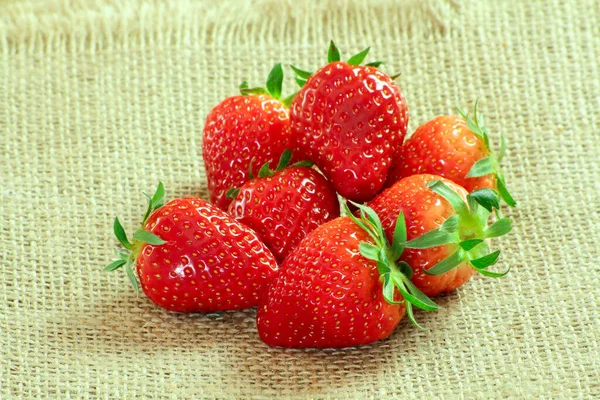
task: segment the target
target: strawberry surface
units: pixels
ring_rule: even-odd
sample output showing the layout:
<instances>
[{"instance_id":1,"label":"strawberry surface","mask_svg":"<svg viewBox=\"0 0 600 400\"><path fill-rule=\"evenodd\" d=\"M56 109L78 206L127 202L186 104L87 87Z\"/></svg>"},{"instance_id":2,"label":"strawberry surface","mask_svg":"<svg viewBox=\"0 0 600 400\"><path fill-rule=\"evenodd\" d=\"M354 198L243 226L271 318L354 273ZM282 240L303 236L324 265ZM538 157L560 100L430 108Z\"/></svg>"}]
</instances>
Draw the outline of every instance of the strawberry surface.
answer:
<instances>
[{"instance_id":1,"label":"strawberry surface","mask_svg":"<svg viewBox=\"0 0 600 400\"><path fill-rule=\"evenodd\" d=\"M451 181L436 175L418 174L401 179L370 202L369 206L376 212L388 237L394 233L398 213L402 212L405 217L408 242L400 258L410 266L413 272L411 280L426 296L434 296L451 291L462 285L477 271L489 276L501 276L505 274L489 272L485 269L496 262L499 252L489 253L487 239L506 234L510 229L510 222L506 218L498 221L497 225L487 228L487 222L492 206L480 198L482 194L494 195L488 188L475 192L471 195L462 187ZM432 273L434 267L439 269L441 264L447 264L442 273ZM436 183L438 191L431 189L431 183ZM477 201L483 202L489 210L479 205ZM417 240L428 245L414 245ZM426 236L431 239L423 241ZM496 196L496 207L499 200ZM445 190L438 189L439 185Z\"/></svg>"},{"instance_id":2,"label":"strawberry surface","mask_svg":"<svg viewBox=\"0 0 600 400\"><path fill-rule=\"evenodd\" d=\"M359 243L364 242L374 243L368 234L362 230L348 217L340 217L321 226L309 234L290 254L281 267L281 272L271 283L259 306L257 317L258 332L262 340L271 346L292 347L344 347L369 343L389 336L405 313L404 304L389 304L384 298L376 262L366 258L359 252Z\"/></svg>"},{"instance_id":3,"label":"strawberry surface","mask_svg":"<svg viewBox=\"0 0 600 400\"><path fill-rule=\"evenodd\" d=\"M226 196L227 190L233 187L239 187L249 179L249 168L252 162L256 167L270 162L274 168L279 158L285 149L290 147L289 111L281 101L265 94L257 95L233 96L226 99L214 108L207 116L203 135L203 153L211 202L222 209L226 210L231 200Z\"/></svg>"},{"instance_id":4,"label":"strawberry surface","mask_svg":"<svg viewBox=\"0 0 600 400\"><path fill-rule=\"evenodd\" d=\"M278 261L282 262L291 250L310 232L324 223L339 216L340 211L337 196L331 185L323 176L313 169L305 167L289 167L263 177L258 177L245 183L229 207L229 213L235 218L254 230L276 257Z\"/></svg>"},{"instance_id":5,"label":"strawberry surface","mask_svg":"<svg viewBox=\"0 0 600 400\"><path fill-rule=\"evenodd\" d=\"M161 183L154 196L148 197L149 203L141 228L134 233L133 240L129 241L119 221L115 219L115 234L125 249L116 253L121 257L104 269L111 271L124 266L132 283L136 288L140 286L149 299L160 307L177 312L209 312L240 309L257 305L259 295L265 289L267 282L279 271L275 258L253 231L210 203L198 198L177 198L163 205L162 198L164 191ZM133 271L133 265L137 271L139 282Z\"/></svg>"},{"instance_id":6,"label":"strawberry surface","mask_svg":"<svg viewBox=\"0 0 600 400\"><path fill-rule=\"evenodd\" d=\"M348 199L359 202L370 200L383 187L394 154L402 142L406 133L408 118L406 102L400 90L390 77L372 66L353 65L346 62L332 62L309 77L292 102L290 118L294 151L301 158L313 161L329 179L338 193Z\"/></svg>"}]
</instances>

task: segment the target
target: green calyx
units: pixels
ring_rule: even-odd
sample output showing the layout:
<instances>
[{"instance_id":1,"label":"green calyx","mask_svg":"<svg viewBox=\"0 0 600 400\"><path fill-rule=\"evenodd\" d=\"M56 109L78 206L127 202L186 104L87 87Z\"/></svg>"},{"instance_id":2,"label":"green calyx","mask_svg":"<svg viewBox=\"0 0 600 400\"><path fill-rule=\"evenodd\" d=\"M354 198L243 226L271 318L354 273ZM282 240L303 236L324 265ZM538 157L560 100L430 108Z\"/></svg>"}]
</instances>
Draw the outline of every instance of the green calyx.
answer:
<instances>
[{"instance_id":1,"label":"green calyx","mask_svg":"<svg viewBox=\"0 0 600 400\"><path fill-rule=\"evenodd\" d=\"M293 94L285 98L282 98L282 89L284 76L283 71L282 64L278 62L269 73L265 87L259 87L249 88L247 81L242 82L239 87L241 94L245 96L252 95L267 94L274 98L279 100L288 107L291 103L296 93Z\"/></svg>"},{"instance_id":2,"label":"green calyx","mask_svg":"<svg viewBox=\"0 0 600 400\"><path fill-rule=\"evenodd\" d=\"M280 157L276 170L272 170L269 165L269 161L263 164L258 173L258 178L265 178L271 176L280 171L286 168L299 167L306 167L310 168L315 164L310 161L305 160L289 165L292 158L292 151L286 148ZM240 188L230 188L226 193L226 197L230 199L235 199L240 192ZM252 162L251 160L249 167L248 175L250 179L254 179L255 177L252 170Z\"/></svg>"},{"instance_id":3,"label":"green calyx","mask_svg":"<svg viewBox=\"0 0 600 400\"><path fill-rule=\"evenodd\" d=\"M490 154L489 156L479 160L472 166L466 177L479 177L491 174L495 176L499 195L502 200L511 207L516 205L516 202L506 187L506 180L500 168L500 163L506 151L506 139L500 134L501 146L498 156L495 156L490 147L490 143L487 129L484 125L484 115L478 112L478 99L474 106L473 119L461 109L457 107L458 112L465 120L470 130L484 141L486 147Z\"/></svg>"},{"instance_id":4,"label":"green calyx","mask_svg":"<svg viewBox=\"0 0 600 400\"><path fill-rule=\"evenodd\" d=\"M344 205L347 215L372 238L375 244L368 242L362 242L359 246L360 253L366 258L377 262L378 271L383 282L383 295L386 301L391 304L398 304L405 303L407 315L413 324L423 330L414 317L413 306L429 311L433 311L439 308L433 301L422 292L411 282L412 270L406 262L396 262L404 250L406 241L406 227L403 213L400 213L397 220L392 243L390 244L386 236L380 220L374 210L366 206L352 202L360 211L360 219L353 215L345 202ZM404 300L400 301L395 300L395 288L403 295Z\"/></svg>"},{"instance_id":5,"label":"green calyx","mask_svg":"<svg viewBox=\"0 0 600 400\"><path fill-rule=\"evenodd\" d=\"M493 209L499 206L499 198L497 193L490 189L480 189L469 194L466 202L454 191L440 180L433 180L426 185L449 202L456 214L450 217L438 228L428 232L404 244L406 248L422 249L450 244L456 244L456 251L433 267L423 272L429 275L441 275L466 262L481 274L490 277L500 277L505 275L509 272L510 268L503 272L490 272L487 268L495 264L500 254L500 250L491 252L485 240L505 235L511 231L511 224L509 218L500 218L490 226L487 226L487 222Z\"/></svg>"},{"instance_id":6,"label":"green calyx","mask_svg":"<svg viewBox=\"0 0 600 400\"><path fill-rule=\"evenodd\" d=\"M162 182L160 181L156 191L152 197L144 193L148 201L148 206L141 224L142 228L137 229L133 235L130 242L125 231L117 216L114 221L114 234L125 250L117 250L117 259L104 268L105 271L113 271L118 269L124 267L133 287L138 291L140 286L137 278L133 270L133 266L137 256L143 244L161 245L165 243L161 238L154 234L143 229L143 227L151 213L163 205L165 192Z\"/></svg>"},{"instance_id":7,"label":"green calyx","mask_svg":"<svg viewBox=\"0 0 600 400\"><path fill-rule=\"evenodd\" d=\"M290 64L290 67L296 75L295 80L300 87L303 87L307 80L314 73L300 69ZM362 64L371 49L368 46L367 48L349 58L346 62L351 65L357 66ZM337 62L341 61L341 55L339 50L333 41L330 41L327 58L328 63ZM376 68L383 64L382 60L368 63L363 66L371 66Z\"/></svg>"}]
</instances>

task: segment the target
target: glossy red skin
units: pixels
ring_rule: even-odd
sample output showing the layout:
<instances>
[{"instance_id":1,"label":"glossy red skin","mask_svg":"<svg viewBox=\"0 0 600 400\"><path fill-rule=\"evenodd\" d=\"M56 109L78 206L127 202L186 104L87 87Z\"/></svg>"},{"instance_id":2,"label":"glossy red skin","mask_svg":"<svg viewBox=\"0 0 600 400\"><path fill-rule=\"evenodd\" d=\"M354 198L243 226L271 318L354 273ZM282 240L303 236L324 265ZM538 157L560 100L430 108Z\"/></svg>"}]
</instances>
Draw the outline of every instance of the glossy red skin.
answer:
<instances>
[{"instance_id":1,"label":"glossy red skin","mask_svg":"<svg viewBox=\"0 0 600 400\"><path fill-rule=\"evenodd\" d=\"M240 309L257 305L259 295L278 270L276 260L254 232L219 209L201 199L193 198L174 199L152 213L144 227L167 242L159 246L146 244L141 247L136 260L136 267L143 291L155 304L168 310L179 312L209 312Z\"/></svg>"},{"instance_id":2,"label":"glossy red skin","mask_svg":"<svg viewBox=\"0 0 600 400\"><path fill-rule=\"evenodd\" d=\"M462 196L466 200L467 191L463 188L452 182L439 176L426 174L420 174L406 177L384 191L368 204L377 214L380 218L388 240L392 239L397 219L400 212L404 213L407 231L407 240L412 240L438 227L451 216L456 214L450 204L443 198L426 186L428 182L439 179ZM426 249L405 249L399 260L409 263L413 271L413 276L411 280L420 290L428 296L434 296L454 290L468 280L476 271L465 262L456 268L438 276L425 275L423 271L430 268L456 251L458 245L450 244Z\"/></svg>"},{"instance_id":3,"label":"glossy red skin","mask_svg":"<svg viewBox=\"0 0 600 400\"><path fill-rule=\"evenodd\" d=\"M257 326L261 340L271 346L302 348L309 347L345 347L365 344L388 337L405 314L404 305L390 304L382 296L382 286L376 263L361 256L358 247L360 242L372 242L371 238L348 217L340 217L315 229L293 250L283 264L279 275L269 284L267 292L260 302L257 315Z\"/></svg>"},{"instance_id":4,"label":"glossy red skin","mask_svg":"<svg viewBox=\"0 0 600 400\"><path fill-rule=\"evenodd\" d=\"M282 152L291 146L290 141L289 110L279 101L267 95L257 95L243 96L239 95L227 98L211 110L206 119L203 135L203 154L211 202L225 211L232 200L226 197L226 192L231 188L240 187L249 179L248 172L250 162L254 157L253 168L255 174L264 163L269 162L274 170Z\"/></svg>"},{"instance_id":5,"label":"glossy red skin","mask_svg":"<svg viewBox=\"0 0 600 400\"><path fill-rule=\"evenodd\" d=\"M438 175L453 181L471 192L478 189L485 188L496 189L496 183L494 175L490 175L473 178L466 176L475 162L490 155L484 141L471 131L463 118L455 116L439 116L417 128L413 135L408 138L398 152L393 161L386 185L387 188L402 178L412 175L425 173Z\"/></svg>"},{"instance_id":6,"label":"glossy red skin","mask_svg":"<svg viewBox=\"0 0 600 400\"><path fill-rule=\"evenodd\" d=\"M275 256L278 262L282 262L291 250L309 233L322 224L339 216L340 208L337 196L332 186L323 176L313 169L304 167L292 167L281 170L269 177L252 179L244 184L235 200L229 205L229 214L239 221L254 230Z\"/></svg>"},{"instance_id":7,"label":"glossy red skin","mask_svg":"<svg viewBox=\"0 0 600 400\"><path fill-rule=\"evenodd\" d=\"M301 159L308 159L314 162L332 183L337 192L345 198L358 202L365 202L374 197L382 187L386 179L393 156L405 137L408 121L408 112L404 97L391 78L373 67L353 66L343 62L335 62L326 66L311 76L292 102L290 117L294 152Z\"/></svg>"}]
</instances>

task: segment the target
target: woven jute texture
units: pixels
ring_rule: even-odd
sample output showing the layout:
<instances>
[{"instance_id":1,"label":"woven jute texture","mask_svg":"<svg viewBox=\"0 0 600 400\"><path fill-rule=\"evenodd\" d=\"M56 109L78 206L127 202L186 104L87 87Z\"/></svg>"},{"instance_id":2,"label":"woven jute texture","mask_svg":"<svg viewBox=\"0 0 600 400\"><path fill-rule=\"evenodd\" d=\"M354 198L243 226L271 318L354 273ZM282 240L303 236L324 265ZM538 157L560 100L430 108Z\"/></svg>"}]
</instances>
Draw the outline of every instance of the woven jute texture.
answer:
<instances>
[{"instance_id":1,"label":"woven jute texture","mask_svg":"<svg viewBox=\"0 0 600 400\"><path fill-rule=\"evenodd\" d=\"M499 1L489 0L274 1L139 2L101 1L0 2L0 398L207 398L230 399L297 398L333 399L426 398L600 398L600 4L597 0ZM259 85L278 60L313 69L324 62L327 43L332 37L346 54L372 44L371 60L384 59L388 73L402 72L398 81L409 103L411 130L436 115L453 112L455 103L468 108L478 96L492 136L503 133L511 146L503 167L519 207L508 212L514 221L514 232L497 244L505 248L499 268L512 266L511 274L500 280L477 277L451 295L436 300L444 307L437 313L417 312L417 318L430 330L420 331L404 320L389 339L364 347L339 350L285 350L269 348L258 340L254 310L211 315L177 315L159 309L132 290L124 273L102 273L101 268L112 259L116 244L111 232L113 216L120 215L130 233L145 210L141 191L152 191L162 179L170 197L195 195L207 198L200 139L206 113L245 79Z\"/></svg>"}]
</instances>

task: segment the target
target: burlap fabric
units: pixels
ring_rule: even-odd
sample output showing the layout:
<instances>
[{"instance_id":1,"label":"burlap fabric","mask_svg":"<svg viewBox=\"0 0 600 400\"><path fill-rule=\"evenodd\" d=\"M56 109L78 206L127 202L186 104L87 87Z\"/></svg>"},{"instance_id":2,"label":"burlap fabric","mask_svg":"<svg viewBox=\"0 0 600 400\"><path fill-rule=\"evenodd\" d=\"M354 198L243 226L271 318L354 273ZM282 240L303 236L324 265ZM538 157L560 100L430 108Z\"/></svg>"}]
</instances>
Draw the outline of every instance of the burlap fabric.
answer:
<instances>
[{"instance_id":1,"label":"burlap fabric","mask_svg":"<svg viewBox=\"0 0 600 400\"><path fill-rule=\"evenodd\" d=\"M108 1L0 2L0 398L216 398L220 399L305 398L600 398L600 183L600 3L596 0L474 1L330 1L311 3L304 1L122 2ZM160 178L171 196L207 195L201 152L201 135L205 114L224 97L234 93L240 80L261 83L274 62L283 61L312 69L323 62L328 39L335 38L346 54L372 44L372 59L385 59L388 73L402 72L399 82L408 100L412 129L436 115L451 112L457 103L467 108L479 96L490 132L505 134L511 147L504 168L519 207L508 212L514 218L515 232L500 243L505 249L501 265L514 268L505 279L494 280L478 277L453 294L437 300L444 307L437 313L418 312L418 319L430 330L421 332L404 320L389 339L360 349L299 351L268 348L257 339L254 310L216 315L176 315L156 308L143 295L134 294L124 273L108 274L100 270L111 259L116 243L111 232L112 219L118 214L131 230L144 211L143 191L152 191Z\"/></svg>"}]
</instances>

